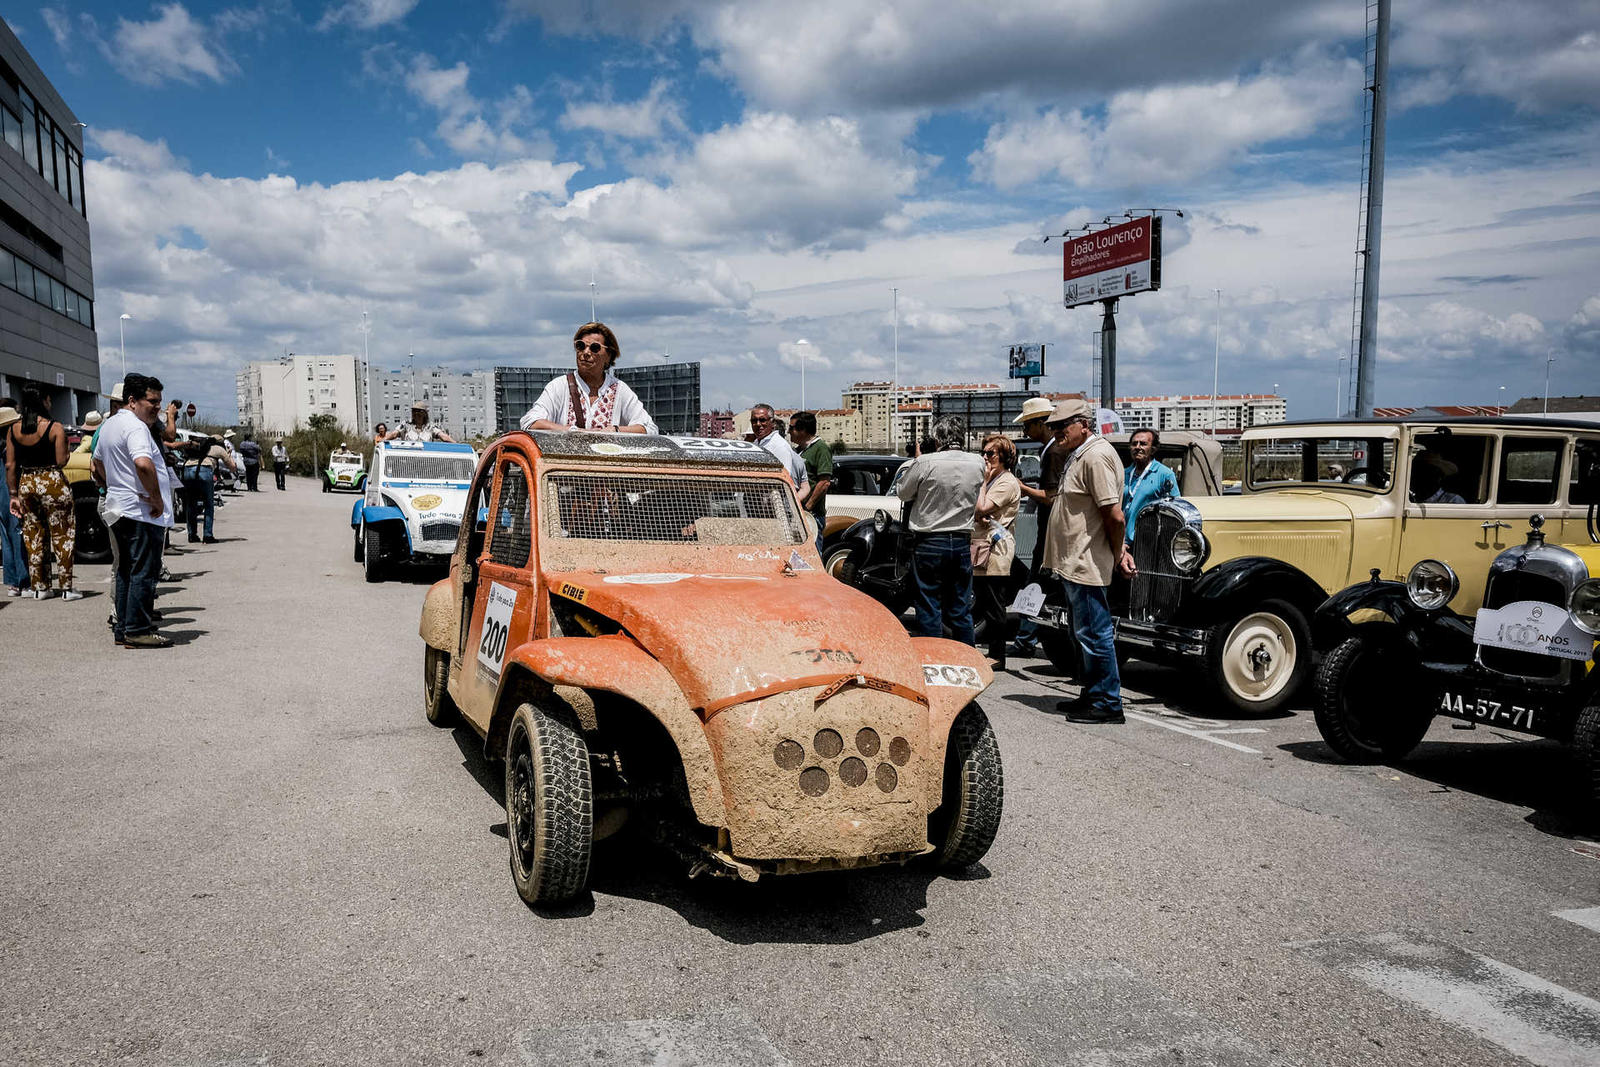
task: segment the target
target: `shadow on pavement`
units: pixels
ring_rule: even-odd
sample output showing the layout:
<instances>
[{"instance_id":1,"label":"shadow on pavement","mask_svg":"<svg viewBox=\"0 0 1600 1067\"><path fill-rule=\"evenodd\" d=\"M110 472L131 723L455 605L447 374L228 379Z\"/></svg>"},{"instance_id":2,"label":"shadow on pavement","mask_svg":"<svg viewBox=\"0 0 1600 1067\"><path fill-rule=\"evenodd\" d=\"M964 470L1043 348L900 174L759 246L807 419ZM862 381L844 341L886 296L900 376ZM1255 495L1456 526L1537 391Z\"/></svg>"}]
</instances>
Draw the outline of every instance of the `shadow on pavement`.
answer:
<instances>
[{"instance_id":1,"label":"shadow on pavement","mask_svg":"<svg viewBox=\"0 0 1600 1067\"><path fill-rule=\"evenodd\" d=\"M651 842L643 832L628 827L611 839L596 843L590 874L591 891L563 908L533 909L545 918L580 918L595 911L594 893L648 901L674 910L687 921L731 943L850 944L896 930L920 926L927 901L927 885L941 875L921 866L876 868L785 877L764 877L754 885L710 876L689 880L682 860L675 852ZM465 769L495 802L504 807L503 770L484 758L481 738L463 724L452 731ZM976 881L990 875L980 864L956 877ZM496 837L507 838L504 821L487 827Z\"/></svg>"},{"instance_id":2,"label":"shadow on pavement","mask_svg":"<svg viewBox=\"0 0 1600 1067\"><path fill-rule=\"evenodd\" d=\"M1425 741L1405 759L1384 764L1402 773L1443 787L1440 791L1460 791L1513 806L1533 809L1525 820L1541 832L1563 838L1585 836L1586 805L1581 795L1578 769L1568 750L1556 741L1497 735L1506 741ZM1309 763L1351 766L1320 740L1288 743L1278 746L1281 750Z\"/></svg>"}]
</instances>

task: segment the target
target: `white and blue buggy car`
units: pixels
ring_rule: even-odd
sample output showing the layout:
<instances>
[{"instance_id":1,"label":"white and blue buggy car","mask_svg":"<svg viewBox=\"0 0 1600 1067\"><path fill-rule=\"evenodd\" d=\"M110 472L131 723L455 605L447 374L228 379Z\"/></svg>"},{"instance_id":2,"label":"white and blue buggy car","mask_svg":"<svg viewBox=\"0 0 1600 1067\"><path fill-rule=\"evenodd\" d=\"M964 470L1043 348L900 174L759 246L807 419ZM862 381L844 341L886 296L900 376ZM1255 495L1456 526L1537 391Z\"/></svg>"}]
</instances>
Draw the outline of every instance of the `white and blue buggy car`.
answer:
<instances>
[{"instance_id":1,"label":"white and blue buggy car","mask_svg":"<svg viewBox=\"0 0 1600 1067\"><path fill-rule=\"evenodd\" d=\"M391 568L400 563L446 564L455 547L470 484L478 456L469 444L397 441L380 444L375 451L363 499L353 507L354 560L363 563L367 582L381 582Z\"/></svg>"}]
</instances>

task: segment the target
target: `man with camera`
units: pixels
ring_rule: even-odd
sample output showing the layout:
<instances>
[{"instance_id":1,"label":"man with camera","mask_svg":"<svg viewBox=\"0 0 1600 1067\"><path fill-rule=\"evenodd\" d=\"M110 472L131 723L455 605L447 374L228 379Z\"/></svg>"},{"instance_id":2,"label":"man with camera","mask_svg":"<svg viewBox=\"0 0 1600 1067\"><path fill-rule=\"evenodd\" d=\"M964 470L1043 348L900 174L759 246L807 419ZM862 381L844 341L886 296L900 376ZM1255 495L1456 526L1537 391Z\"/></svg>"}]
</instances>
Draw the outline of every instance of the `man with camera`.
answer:
<instances>
[{"instance_id":1,"label":"man with camera","mask_svg":"<svg viewBox=\"0 0 1600 1067\"><path fill-rule=\"evenodd\" d=\"M183 444L181 476L187 502L186 511L188 541L192 543L202 540L197 534L197 527L203 516L203 543L214 544L215 482L218 465L237 471L233 458L225 448L223 440L210 436L203 437L195 436Z\"/></svg>"}]
</instances>

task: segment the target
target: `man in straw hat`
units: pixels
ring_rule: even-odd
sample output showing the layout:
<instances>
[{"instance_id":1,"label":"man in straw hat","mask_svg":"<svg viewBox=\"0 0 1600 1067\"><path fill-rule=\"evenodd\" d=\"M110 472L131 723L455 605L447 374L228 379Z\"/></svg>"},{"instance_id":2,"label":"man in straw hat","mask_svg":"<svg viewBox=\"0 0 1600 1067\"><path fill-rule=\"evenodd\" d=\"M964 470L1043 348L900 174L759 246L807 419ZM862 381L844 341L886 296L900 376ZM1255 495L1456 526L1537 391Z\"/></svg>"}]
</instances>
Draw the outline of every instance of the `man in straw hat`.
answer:
<instances>
[{"instance_id":1,"label":"man in straw hat","mask_svg":"<svg viewBox=\"0 0 1600 1067\"><path fill-rule=\"evenodd\" d=\"M453 439L444 429L431 424L429 404L424 398L413 402L411 406L411 422L398 426L385 437L385 442L398 440L420 442L440 441L453 443Z\"/></svg>"},{"instance_id":2,"label":"man in straw hat","mask_svg":"<svg viewBox=\"0 0 1600 1067\"><path fill-rule=\"evenodd\" d=\"M1060 429L1057 447L1068 451L1047 529L1044 566L1058 577L1071 611L1073 631L1082 650L1081 691L1078 699L1058 704L1068 721L1082 723L1124 723L1114 639L1114 624L1106 593L1116 572L1131 578L1135 572L1124 536L1126 523L1122 508L1122 466L1116 450L1094 431L1094 412L1083 398L1074 398L1059 403L1047 422Z\"/></svg>"},{"instance_id":3,"label":"man in straw hat","mask_svg":"<svg viewBox=\"0 0 1600 1067\"><path fill-rule=\"evenodd\" d=\"M1044 543L1050 509L1050 493L1059 477L1060 465L1056 460L1064 457L1064 451L1058 453L1053 447L1054 441L1047 420L1054 410L1054 403L1046 397L1034 396L1025 400L1020 414L1013 420L1013 424L1021 424L1025 440L1041 443L1039 484L1036 488L1023 483L1020 488L1024 498L1034 500L1037 517L1035 541L1029 568L1030 580L1040 582ZM1024 621L1017 631L1012 650L1016 655L1033 656L1040 653L1036 637L1037 621L1031 618Z\"/></svg>"}]
</instances>

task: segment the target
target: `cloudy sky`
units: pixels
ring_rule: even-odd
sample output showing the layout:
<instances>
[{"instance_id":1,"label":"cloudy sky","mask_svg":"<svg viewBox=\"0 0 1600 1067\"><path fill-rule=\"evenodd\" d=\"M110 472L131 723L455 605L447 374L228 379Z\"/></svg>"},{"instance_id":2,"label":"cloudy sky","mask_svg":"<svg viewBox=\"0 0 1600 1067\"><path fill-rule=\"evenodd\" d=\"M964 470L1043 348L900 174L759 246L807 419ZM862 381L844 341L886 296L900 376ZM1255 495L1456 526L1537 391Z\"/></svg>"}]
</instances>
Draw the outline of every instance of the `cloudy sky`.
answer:
<instances>
[{"instance_id":1,"label":"cloudy sky","mask_svg":"<svg viewBox=\"0 0 1600 1067\"><path fill-rule=\"evenodd\" d=\"M87 127L87 179L103 365L115 369L118 315L127 312L129 367L152 368L177 392L231 418L234 373L244 360L293 352L362 352L364 311L373 362L462 368L569 361L571 329L589 317L591 290L630 362L701 360L704 405L798 404L802 352L809 406L833 406L846 382L889 375L893 352L892 288L898 288L901 381L999 381L1014 341L1050 342L1050 388L1084 388L1097 309L1063 310L1060 242L1040 237L1134 208L1169 205L1163 290L1125 300L1119 313L1120 393L1210 392L1220 289L1221 390L1285 392L1292 418L1331 414L1339 357L1349 351L1362 117L1363 0L641 0L278 0L240 5L59 2L7 13L9 23ZM1553 394L1600 391L1600 0L1398 0L1395 9L1378 403L1474 403L1542 393L1547 356L1556 357Z\"/></svg>"}]
</instances>

